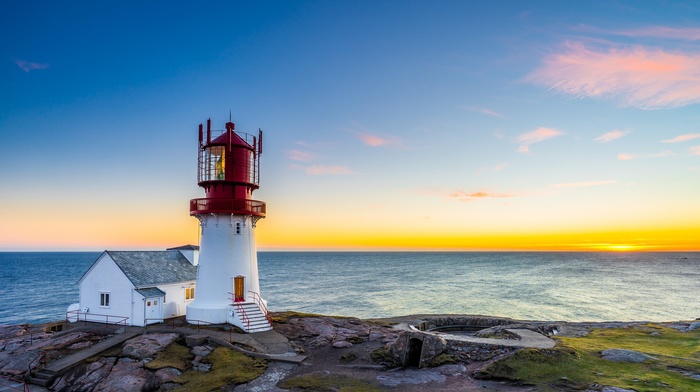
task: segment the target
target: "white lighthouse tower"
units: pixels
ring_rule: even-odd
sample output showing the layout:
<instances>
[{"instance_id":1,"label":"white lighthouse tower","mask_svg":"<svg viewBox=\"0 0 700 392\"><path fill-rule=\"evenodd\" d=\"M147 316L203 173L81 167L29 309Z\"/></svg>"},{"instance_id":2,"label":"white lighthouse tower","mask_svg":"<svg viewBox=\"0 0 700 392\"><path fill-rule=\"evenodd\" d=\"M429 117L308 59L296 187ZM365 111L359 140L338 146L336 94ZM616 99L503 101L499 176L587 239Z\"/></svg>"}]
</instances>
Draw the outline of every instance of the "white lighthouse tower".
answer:
<instances>
[{"instance_id":1,"label":"white lighthouse tower","mask_svg":"<svg viewBox=\"0 0 700 392\"><path fill-rule=\"evenodd\" d=\"M198 183L205 191L206 197L190 200L190 214L198 218L201 226L201 239L195 298L186 308L187 321L194 324L218 324L229 323L237 326L248 332L257 332L272 329L267 317L266 301L261 298L259 286L255 229L258 220L265 217L266 206L264 202L251 199L253 191L259 188L259 159L262 152L262 130L256 136L236 131L234 122L227 122L225 130L212 131L209 118L205 134L202 124L199 125L199 154Z\"/></svg>"}]
</instances>

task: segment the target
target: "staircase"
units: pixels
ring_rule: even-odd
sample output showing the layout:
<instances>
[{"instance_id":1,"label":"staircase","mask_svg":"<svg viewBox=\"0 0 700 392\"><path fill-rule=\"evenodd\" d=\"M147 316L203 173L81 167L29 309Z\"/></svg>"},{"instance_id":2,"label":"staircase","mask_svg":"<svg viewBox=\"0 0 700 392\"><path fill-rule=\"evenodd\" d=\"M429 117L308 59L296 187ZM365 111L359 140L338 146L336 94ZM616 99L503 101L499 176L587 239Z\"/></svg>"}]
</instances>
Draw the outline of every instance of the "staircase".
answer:
<instances>
[{"instance_id":1,"label":"staircase","mask_svg":"<svg viewBox=\"0 0 700 392\"><path fill-rule=\"evenodd\" d=\"M49 387L53 383L54 379L58 376L58 372L48 369L44 368L32 374L28 381L29 383L37 385L44 387Z\"/></svg>"},{"instance_id":2,"label":"staircase","mask_svg":"<svg viewBox=\"0 0 700 392\"><path fill-rule=\"evenodd\" d=\"M266 331L271 330L272 327L266 316L256 302L239 302L232 306L240 322L239 326L246 332L251 333Z\"/></svg>"}]
</instances>

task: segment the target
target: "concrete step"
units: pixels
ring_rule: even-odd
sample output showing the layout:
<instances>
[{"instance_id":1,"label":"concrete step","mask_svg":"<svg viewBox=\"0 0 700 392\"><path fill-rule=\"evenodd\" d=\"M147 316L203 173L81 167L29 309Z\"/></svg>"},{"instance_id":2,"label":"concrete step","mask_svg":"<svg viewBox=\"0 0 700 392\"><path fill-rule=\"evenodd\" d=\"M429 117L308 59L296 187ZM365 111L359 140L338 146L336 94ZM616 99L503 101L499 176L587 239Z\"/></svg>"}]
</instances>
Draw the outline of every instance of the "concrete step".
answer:
<instances>
[{"instance_id":1,"label":"concrete step","mask_svg":"<svg viewBox=\"0 0 700 392\"><path fill-rule=\"evenodd\" d=\"M244 303L238 303L236 307L238 311L242 310L246 317L248 326L244 330L249 333L254 332L260 332L265 331L273 329L272 328L264 313L261 310L258 304L254 302L248 302Z\"/></svg>"}]
</instances>

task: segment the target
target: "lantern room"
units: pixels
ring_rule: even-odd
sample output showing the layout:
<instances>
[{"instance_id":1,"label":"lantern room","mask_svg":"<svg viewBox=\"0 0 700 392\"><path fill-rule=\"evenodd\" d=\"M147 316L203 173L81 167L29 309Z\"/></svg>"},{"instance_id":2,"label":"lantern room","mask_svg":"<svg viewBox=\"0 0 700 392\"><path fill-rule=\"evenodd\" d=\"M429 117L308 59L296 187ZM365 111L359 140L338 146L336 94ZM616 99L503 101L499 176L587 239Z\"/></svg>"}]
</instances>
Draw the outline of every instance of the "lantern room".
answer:
<instances>
[{"instance_id":1,"label":"lantern room","mask_svg":"<svg viewBox=\"0 0 700 392\"><path fill-rule=\"evenodd\" d=\"M211 120L208 119L206 133L200 123L199 133L198 184L206 191L206 198L191 200L190 214L195 215L203 213L229 213L265 216L265 202L252 200L252 192L259 188L259 157L262 152L262 131L259 131L257 136L241 132L236 132L234 122L227 122L225 130L211 130Z\"/></svg>"}]
</instances>

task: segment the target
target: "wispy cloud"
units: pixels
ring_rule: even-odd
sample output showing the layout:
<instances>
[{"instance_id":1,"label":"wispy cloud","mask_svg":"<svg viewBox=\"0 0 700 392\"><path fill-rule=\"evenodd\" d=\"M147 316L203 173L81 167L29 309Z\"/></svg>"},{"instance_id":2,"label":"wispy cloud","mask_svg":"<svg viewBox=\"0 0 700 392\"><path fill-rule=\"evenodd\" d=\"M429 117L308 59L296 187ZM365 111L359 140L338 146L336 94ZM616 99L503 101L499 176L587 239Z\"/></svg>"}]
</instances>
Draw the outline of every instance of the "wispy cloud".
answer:
<instances>
[{"instance_id":1,"label":"wispy cloud","mask_svg":"<svg viewBox=\"0 0 700 392\"><path fill-rule=\"evenodd\" d=\"M619 182L616 180L601 180L599 181L575 182L568 183L564 183L556 184L552 185L553 188L570 188L587 187L605 185Z\"/></svg>"},{"instance_id":2,"label":"wispy cloud","mask_svg":"<svg viewBox=\"0 0 700 392\"><path fill-rule=\"evenodd\" d=\"M665 150L659 153L646 153L648 154L640 153L621 153L616 156L620 160L633 160L637 159L658 158L662 158L674 155L673 151Z\"/></svg>"},{"instance_id":3,"label":"wispy cloud","mask_svg":"<svg viewBox=\"0 0 700 392\"><path fill-rule=\"evenodd\" d=\"M693 146L695 147L690 147L690 149L691 155L700 155L700 146Z\"/></svg>"},{"instance_id":4,"label":"wispy cloud","mask_svg":"<svg viewBox=\"0 0 700 392\"><path fill-rule=\"evenodd\" d=\"M568 43L563 51L547 56L539 68L526 77L527 81L546 86L554 91L582 98L615 98L623 105L645 109L654 109L678 107L700 102L700 53L669 52L661 49L651 49L640 46L624 48L591 49L580 43Z\"/></svg>"},{"instance_id":5,"label":"wispy cloud","mask_svg":"<svg viewBox=\"0 0 700 392\"><path fill-rule=\"evenodd\" d=\"M368 129L360 124L353 122L355 128L351 129L344 129L354 134L366 145L373 147L403 147L403 143L398 137L392 136L383 136L378 133Z\"/></svg>"},{"instance_id":6,"label":"wispy cloud","mask_svg":"<svg viewBox=\"0 0 700 392\"><path fill-rule=\"evenodd\" d=\"M549 128L541 127L532 131L519 135L516 140L520 145L518 149L519 152L524 153L529 152L529 146L533 144L538 143L557 136L563 135L564 133L555 129Z\"/></svg>"},{"instance_id":7,"label":"wispy cloud","mask_svg":"<svg viewBox=\"0 0 700 392\"><path fill-rule=\"evenodd\" d=\"M306 168L305 173L309 175L349 175L353 173L348 167L344 166L330 166L318 165L314 165Z\"/></svg>"},{"instance_id":8,"label":"wispy cloud","mask_svg":"<svg viewBox=\"0 0 700 392\"><path fill-rule=\"evenodd\" d=\"M497 117L501 118L505 116L502 114L487 108L481 107L472 106L468 106L464 108L466 109L475 112L483 114L488 116Z\"/></svg>"},{"instance_id":9,"label":"wispy cloud","mask_svg":"<svg viewBox=\"0 0 700 392\"><path fill-rule=\"evenodd\" d=\"M290 159L298 161L307 162L311 161L313 156L310 152L303 151L299 150L290 150L288 151L287 152L287 157Z\"/></svg>"},{"instance_id":10,"label":"wispy cloud","mask_svg":"<svg viewBox=\"0 0 700 392\"><path fill-rule=\"evenodd\" d=\"M402 143L400 139L396 137L392 136L380 136L375 134L363 133L359 133L358 136L361 141L366 145L373 147L401 147Z\"/></svg>"},{"instance_id":11,"label":"wispy cloud","mask_svg":"<svg viewBox=\"0 0 700 392\"><path fill-rule=\"evenodd\" d=\"M678 143L687 141L692 140L698 138L700 138L700 133L693 133L691 134L686 134L674 137L675 138L664 140L661 141L664 143Z\"/></svg>"},{"instance_id":12,"label":"wispy cloud","mask_svg":"<svg viewBox=\"0 0 700 392\"><path fill-rule=\"evenodd\" d=\"M15 60L16 65L26 72L31 72L29 71L44 69L48 68L51 65L46 63L41 63L31 62L23 60Z\"/></svg>"},{"instance_id":13,"label":"wispy cloud","mask_svg":"<svg viewBox=\"0 0 700 392\"><path fill-rule=\"evenodd\" d=\"M607 143L614 140L618 139L630 133L630 131L626 130L625 131L619 130L615 130L608 132L594 139L594 141L596 141L602 143Z\"/></svg>"},{"instance_id":14,"label":"wispy cloud","mask_svg":"<svg viewBox=\"0 0 700 392\"><path fill-rule=\"evenodd\" d=\"M691 41L700 40L700 28L679 28L664 26L651 26L637 29L620 30L608 31L608 33L616 35L632 37L640 37L659 38L674 39L686 41Z\"/></svg>"},{"instance_id":15,"label":"wispy cloud","mask_svg":"<svg viewBox=\"0 0 700 392\"><path fill-rule=\"evenodd\" d=\"M482 191L474 192L466 192L461 190L459 191L455 191L449 194L449 198L455 199L466 202L470 201L474 201L479 199L490 198L507 198L516 197L519 195L511 194L503 194L487 192Z\"/></svg>"}]
</instances>

